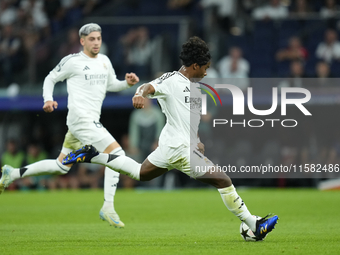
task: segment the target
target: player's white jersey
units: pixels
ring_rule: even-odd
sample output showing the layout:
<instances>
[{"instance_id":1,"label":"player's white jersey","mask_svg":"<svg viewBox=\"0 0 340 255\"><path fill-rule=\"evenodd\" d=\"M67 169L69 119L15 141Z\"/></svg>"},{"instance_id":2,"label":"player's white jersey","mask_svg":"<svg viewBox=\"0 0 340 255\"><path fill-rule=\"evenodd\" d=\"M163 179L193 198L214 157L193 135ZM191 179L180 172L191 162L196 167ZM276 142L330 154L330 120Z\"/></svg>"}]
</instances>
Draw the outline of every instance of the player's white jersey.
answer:
<instances>
[{"instance_id":1,"label":"player's white jersey","mask_svg":"<svg viewBox=\"0 0 340 255\"><path fill-rule=\"evenodd\" d=\"M108 57L102 54L98 54L96 58L90 58L83 52L69 55L63 58L60 62L49 74L45 79L44 84L44 94L43 92L44 102L53 101L53 97L52 97L54 84L60 81L67 79L68 102L68 108L67 125L70 125L80 120L80 119L94 121L99 121L100 117L102 104L107 91L117 91L122 89L116 89L117 85L121 86L124 82L126 86L124 88L128 87L127 81L121 81L117 80L115 72Z\"/></svg>"},{"instance_id":2,"label":"player's white jersey","mask_svg":"<svg viewBox=\"0 0 340 255\"><path fill-rule=\"evenodd\" d=\"M155 88L155 94L148 97L153 98L157 98L160 105L161 105L162 111L166 116L167 121L161 133L159 140L159 144L171 147L177 147L184 145L189 147L191 143L197 143L197 138L198 126L200 121L202 97L201 92L199 88L199 84L190 82L189 79L179 72L176 71L163 74L161 77L149 83Z\"/></svg>"}]
</instances>

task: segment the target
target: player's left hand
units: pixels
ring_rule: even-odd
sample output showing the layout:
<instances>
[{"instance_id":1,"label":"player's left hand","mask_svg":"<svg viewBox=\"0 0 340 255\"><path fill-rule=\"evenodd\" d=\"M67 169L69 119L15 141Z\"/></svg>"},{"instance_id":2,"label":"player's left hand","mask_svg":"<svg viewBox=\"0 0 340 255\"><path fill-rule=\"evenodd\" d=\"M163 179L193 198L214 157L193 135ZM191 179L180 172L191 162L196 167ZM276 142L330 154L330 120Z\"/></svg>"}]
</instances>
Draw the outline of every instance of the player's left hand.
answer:
<instances>
[{"instance_id":1,"label":"player's left hand","mask_svg":"<svg viewBox=\"0 0 340 255\"><path fill-rule=\"evenodd\" d=\"M144 108L145 98L143 96L139 95L135 95L132 99L133 104L134 108L139 109L140 109Z\"/></svg>"},{"instance_id":2,"label":"player's left hand","mask_svg":"<svg viewBox=\"0 0 340 255\"><path fill-rule=\"evenodd\" d=\"M125 78L125 79L130 86L132 86L139 82L139 77L134 73L126 73Z\"/></svg>"},{"instance_id":3,"label":"player's left hand","mask_svg":"<svg viewBox=\"0 0 340 255\"><path fill-rule=\"evenodd\" d=\"M199 142L197 145L198 149L198 151L202 153L203 155L205 151L205 147L203 143Z\"/></svg>"}]
</instances>

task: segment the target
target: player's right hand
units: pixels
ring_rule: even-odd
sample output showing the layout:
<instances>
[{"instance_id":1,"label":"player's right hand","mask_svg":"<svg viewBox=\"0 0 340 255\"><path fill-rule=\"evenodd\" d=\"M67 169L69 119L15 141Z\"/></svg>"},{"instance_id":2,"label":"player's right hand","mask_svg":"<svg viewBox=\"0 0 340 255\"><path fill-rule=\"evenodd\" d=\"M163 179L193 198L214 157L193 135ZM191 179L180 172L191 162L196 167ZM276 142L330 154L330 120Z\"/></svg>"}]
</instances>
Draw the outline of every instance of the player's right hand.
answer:
<instances>
[{"instance_id":1,"label":"player's right hand","mask_svg":"<svg viewBox=\"0 0 340 255\"><path fill-rule=\"evenodd\" d=\"M46 101L43 107L43 110L48 113L53 112L55 108L56 110L58 106L58 103L55 101Z\"/></svg>"},{"instance_id":2,"label":"player's right hand","mask_svg":"<svg viewBox=\"0 0 340 255\"><path fill-rule=\"evenodd\" d=\"M204 156L205 148L205 147L203 143L199 142L197 145L198 151L202 153Z\"/></svg>"},{"instance_id":3,"label":"player's right hand","mask_svg":"<svg viewBox=\"0 0 340 255\"><path fill-rule=\"evenodd\" d=\"M139 95L135 95L132 99L133 104L134 108L139 109L140 109L144 108L144 104L145 98L143 96Z\"/></svg>"},{"instance_id":4,"label":"player's right hand","mask_svg":"<svg viewBox=\"0 0 340 255\"><path fill-rule=\"evenodd\" d=\"M132 86L139 82L139 77L134 73L126 73L125 78L125 79L130 86Z\"/></svg>"}]
</instances>

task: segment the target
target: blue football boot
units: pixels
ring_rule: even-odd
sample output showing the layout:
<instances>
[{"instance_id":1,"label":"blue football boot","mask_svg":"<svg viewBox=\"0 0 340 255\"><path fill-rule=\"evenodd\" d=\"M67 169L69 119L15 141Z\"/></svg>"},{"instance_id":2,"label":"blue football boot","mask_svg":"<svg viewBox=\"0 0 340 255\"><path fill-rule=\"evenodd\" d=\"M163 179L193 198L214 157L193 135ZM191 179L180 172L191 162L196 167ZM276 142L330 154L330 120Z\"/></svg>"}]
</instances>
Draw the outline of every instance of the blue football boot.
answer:
<instances>
[{"instance_id":1,"label":"blue football boot","mask_svg":"<svg viewBox=\"0 0 340 255\"><path fill-rule=\"evenodd\" d=\"M75 150L66 155L62 161L62 164L65 165L77 163L87 162L90 163L92 158L98 155L99 153L96 148L91 145L86 145L81 148L77 150Z\"/></svg>"},{"instance_id":2,"label":"blue football boot","mask_svg":"<svg viewBox=\"0 0 340 255\"><path fill-rule=\"evenodd\" d=\"M260 240L263 240L269 232L271 232L275 227L279 218L276 215L272 217L268 218L269 216L268 214L267 216L256 221L256 230L254 233L256 237Z\"/></svg>"}]
</instances>

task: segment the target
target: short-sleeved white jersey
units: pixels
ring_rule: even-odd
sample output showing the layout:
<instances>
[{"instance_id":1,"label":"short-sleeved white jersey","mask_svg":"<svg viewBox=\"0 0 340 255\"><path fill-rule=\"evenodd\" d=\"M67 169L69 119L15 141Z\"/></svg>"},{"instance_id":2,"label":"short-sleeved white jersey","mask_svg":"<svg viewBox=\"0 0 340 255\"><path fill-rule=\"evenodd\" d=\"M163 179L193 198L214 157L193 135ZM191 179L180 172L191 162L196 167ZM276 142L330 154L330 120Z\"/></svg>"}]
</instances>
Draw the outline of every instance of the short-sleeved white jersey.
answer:
<instances>
[{"instance_id":1,"label":"short-sleeved white jersey","mask_svg":"<svg viewBox=\"0 0 340 255\"><path fill-rule=\"evenodd\" d=\"M44 84L44 94L43 92L44 102L53 100L53 87L55 83L66 79L68 95L68 106L67 125L70 125L76 122L81 118L84 120L99 121L100 117L102 104L107 91L118 91L129 86L125 81L120 81L116 78L116 74L108 57L102 54L98 54L96 58L90 58L83 52L69 55L63 58L60 62L49 74L45 79ZM115 88L120 87L120 89Z\"/></svg>"},{"instance_id":2,"label":"short-sleeved white jersey","mask_svg":"<svg viewBox=\"0 0 340 255\"><path fill-rule=\"evenodd\" d=\"M193 83L186 77L178 71L166 73L159 78L149 83L155 88L155 92L153 95L149 95L150 98L157 98L162 110L166 117L166 124L161 133L159 140L159 144L171 147L178 147L182 145L189 146L196 143L197 145L197 137L198 127L200 120L201 113L202 95L198 83Z\"/></svg>"}]
</instances>

